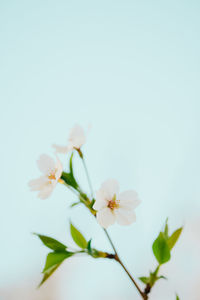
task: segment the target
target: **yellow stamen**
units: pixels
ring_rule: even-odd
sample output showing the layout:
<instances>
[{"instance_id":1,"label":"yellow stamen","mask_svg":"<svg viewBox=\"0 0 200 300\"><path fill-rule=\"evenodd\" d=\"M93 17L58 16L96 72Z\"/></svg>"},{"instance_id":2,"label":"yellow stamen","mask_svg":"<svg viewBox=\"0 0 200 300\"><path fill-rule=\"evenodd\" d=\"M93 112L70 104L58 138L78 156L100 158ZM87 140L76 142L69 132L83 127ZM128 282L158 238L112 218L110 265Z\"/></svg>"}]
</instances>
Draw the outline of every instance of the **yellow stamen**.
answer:
<instances>
[{"instance_id":1,"label":"yellow stamen","mask_svg":"<svg viewBox=\"0 0 200 300\"><path fill-rule=\"evenodd\" d=\"M59 178L58 181L59 183L64 184L65 183L63 179Z\"/></svg>"},{"instance_id":2,"label":"yellow stamen","mask_svg":"<svg viewBox=\"0 0 200 300\"><path fill-rule=\"evenodd\" d=\"M114 196L108 203L108 209L109 207L112 211L113 210L117 208L119 208L119 205L120 201L116 199L116 195L114 195Z\"/></svg>"},{"instance_id":3,"label":"yellow stamen","mask_svg":"<svg viewBox=\"0 0 200 300\"><path fill-rule=\"evenodd\" d=\"M56 180L55 173L54 175L53 173L49 175L48 178L51 180Z\"/></svg>"}]
</instances>

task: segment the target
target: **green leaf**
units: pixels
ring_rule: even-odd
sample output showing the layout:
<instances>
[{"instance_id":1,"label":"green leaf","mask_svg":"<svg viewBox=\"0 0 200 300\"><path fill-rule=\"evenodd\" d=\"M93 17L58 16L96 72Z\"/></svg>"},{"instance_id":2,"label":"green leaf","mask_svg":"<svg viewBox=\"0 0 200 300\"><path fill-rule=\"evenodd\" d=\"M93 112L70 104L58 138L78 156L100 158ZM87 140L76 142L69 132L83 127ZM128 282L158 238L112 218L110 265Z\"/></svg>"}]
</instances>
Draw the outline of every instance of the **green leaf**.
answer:
<instances>
[{"instance_id":1,"label":"green leaf","mask_svg":"<svg viewBox=\"0 0 200 300\"><path fill-rule=\"evenodd\" d=\"M87 249L89 254L92 255L92 251L91 244L92 240L90 239L87 244Z\"/></svg>"},{"instance_id":2,"label":"green leaf","mask_svg":"<svg viewBox=\"0 0 200 300\"><path fill-rule=\"evenodd\" d=\"M79 247L83 249L87 248L88 243L87 242L83 235L72 225L74 224L71 224L70 227L71 235L74 241Z\"/></svg>"},{"instance_id":3,"label":"green leaf","mask_svg":"<svg viewBox=\"0 0 200 300\"><path fill-rule=\"evenodd\" d=\"M63 179L67 185L71 186L75 189L77 190L78 189L78 185L74 177L71 173L63 172L62 171L61 179Z\"/></svg>"},{"instance_id":4,"label":"green leaf","mask_svg":"<svg viewBox=\"0 0 200 300\"><path fill-rule=\"evenodd\" d=\"M52 252L47 255L47 257L44 269L43 269L42 273L48 273L52 271L57 265L61 263L66 259L70 257L75 253L72 252L64 251L62 252Z\"/></svg>"},{"instance_id":5,"label":"green leaf","mask_svg":"<svg viewBox=\"0 0 200 300\"><path fill-rule=\"evenodd\" d=\"M76 202L70 205L71 208L76 206L80 204L81 204L80 200L79 202Z\"/></svg>"},{"instance_id":6,"label":"green leaf","mask_svg":"<svg viewBox=\"0 0 200 300\"><path fill-rule=\"evenodd\" d=\"M151 287L156 283L154 282L156 282L160 279L167 279L167 278L161 275L162 276L157 276L153 273L150 273L150 282L149 283Z\"/></svg>"},{"instance_id":7,"label":"green leaf","mask_svg":"<svg viewBox=\"0 0 200 300\"><path fill-rule=\"evenodd\" d=\"M68 247L58 241L50 237L43 235L39 235L41 234L33 233L37 236L38 236L43 243L44 245L53 250L58 251L66 251L64 250Z\"/></svg>"},{"instance_id":8,"label":"green leaf","mask_svg":"<svg viewBox=\"0 0 200 300\"><path fill-rule=\"evenodd\" d=\"M157 266L156 270L152 273L151 271L150 274L154 274L152 275L157 276L158 272L159 272L160 266Z\"/></svg>"},{"instance_id":9,"label":"green leaf","mask_svg":"<svg viewBox=\"0 0 200 300\"><path fill-rule=\"evenodd\" d=\"M94 202L95 204L95 200L94 197L91 201L90 206L89 204L90 208L93 208Z\"/></svg>"},{"instance_id":10,"label":"green leaf","mask_svg":"<svg viewBox=\"0 0 200 300\"><path fill-rule=\"evenodd\" d=\"M148 278L150 277L139 277L139 278L144 284L148 284L150 279Z\"/></svg>"},{"instance_id":11,"label":"green leaf","mask_svg":"<svg viewBox=\"0 0 200 300\"><path fill-rule=\"evenodd\" d=\"M164 232L166 238L168 239L168 234L169 230L168 225L168 217L166 220Z\"/></svg>"},{"instance_id":12,"label":"green leaf","mask_svg":"<svg viewBox=\"0 0 200 300\"><path fill-rule=\"evenodd\" d=\"M153 251L154 254L159 264L163 264L170 260L170 251L167 240L164 234L165 233L160 232L159 236L158 237L154 242L152 247Z\"/></svg>"},{"instance_id":13,"label":"green leaf","mask_svg":"<svg viewBox=\"0 0 200 300\"><path fill-rule=\"evenodd\" d=\"M151 273L153 272L150 272L150 276L149 281L150 286L153 287L153 286L157 280L157 272L155 271L156 272Z\"/></svg>"},{"instance_id":14,"label":"green leaf","mask_svg":"<svg viewBox=\"0 0 200 300\"><path fill-rule=\"evenodd\" d=\"M94 258L103 258L107 257L107 253L100 251L99 251L96 249L91 247L91 244L92 240L90 239L87 244L87 246L88 254L92 256Z\"/></svg>"},{"instance_id":15,"label":"green leaf","mask_svg":"<svg viewBox=\"0 0 200 300\"><path fill-rule=\"evenodd\" d=\"M52 275L61 264L62 263L58 264L53 267L48 271L45 272L43 276L42 280L39 285L38 287L39 287Z\"/></svg>"},{"instance_id":16,"label":"green leaf","mask_svg":"<svg viewBox=\"0 0 200 300\"><path fill-rule=\"evenodd\" d=\"M72 152L69 163L69 168L70 172L69 173L65 172L62 172L61 179L63 179L67 185L71 186L75 189L79 191L79 186L74 176L73 171L73 166L72 162L73 158L73 152Z\"/></svg>"},{"instance_id":17,"label":"green leaf","mask_svg":"<svg viewBox=\"0 0 200 300\"><path fill-rule=\"evenodd\" d=\"M176 300L180 300L179 296L177 294L176 296Z\"/></svg>"},{"instance_id":18,"label":"green leaf","mask_svg":"<svg viewBox=\"0 0 200 300\"><path fill-rule=\"evenodd\" d=\"M167 277L166 277L162 275L156 278L158 279L156 280L163 279L167 280Z\"/></svg>"},{"instance_id":19,"label":"green leaf","mask_svg":"<svg viewBox=\"0 0 200 300\"><path fill-rule=\"evenodd\" d=\"M169 237L167 242L168 242L169 249L171 250L173 248L177 241L182 231L183 227L180 228L173 232L173 234Z\"/></svg>"}]
</instances>

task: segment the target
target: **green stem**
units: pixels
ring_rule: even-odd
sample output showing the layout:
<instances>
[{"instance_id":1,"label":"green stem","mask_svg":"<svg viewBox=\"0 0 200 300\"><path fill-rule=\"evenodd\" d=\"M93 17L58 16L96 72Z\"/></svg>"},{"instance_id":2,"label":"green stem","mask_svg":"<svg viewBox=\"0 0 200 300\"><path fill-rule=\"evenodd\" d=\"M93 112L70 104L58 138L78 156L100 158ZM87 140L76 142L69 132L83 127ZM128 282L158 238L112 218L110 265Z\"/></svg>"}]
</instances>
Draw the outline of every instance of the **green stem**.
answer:
<instances>
[{"instance_id":1,"label":"green stem","mask_svg":"<svg viewBox=\"0 0 200 300\"><path fill-rule=\"evenodd\" d=\"M92 185L89 174L85 161L83 154L82 157L81 156L83 164L85 171L89 186L91 193L92 198L94 198L94 192L92 186Z\"/></svg>"},{"instance_id":2,"label":"green stem","mask_svg":"<svg viewBox=\"0 0 200 300\"><path fill-rule=\"evenodd\" d=\"M103 229L111 245L116 256L118 257L118 254L116 249L108 233L106 229Z\"/></svg>"}]
</instances>

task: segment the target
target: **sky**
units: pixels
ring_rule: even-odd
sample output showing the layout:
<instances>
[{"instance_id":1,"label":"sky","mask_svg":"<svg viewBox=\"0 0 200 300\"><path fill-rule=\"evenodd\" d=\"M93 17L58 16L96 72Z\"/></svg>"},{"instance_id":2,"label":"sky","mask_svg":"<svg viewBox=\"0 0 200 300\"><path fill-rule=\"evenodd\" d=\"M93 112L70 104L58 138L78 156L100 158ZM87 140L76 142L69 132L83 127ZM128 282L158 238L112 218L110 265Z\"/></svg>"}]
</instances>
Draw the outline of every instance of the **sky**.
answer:
<instances>
[{"instance_id":1,"label":"sky","mask_svg":"<svg viewBox=\"0 0 200 300\"><path fill-rule=\"evenodd\" d=\"M107 251L111 250L101 229L83 207L68 209L75 197L61 185L57 187L51 198L42 201L27 186L28 181L40 175L35 162L41 153L54 154L52 143L65 144L71 127L77 123L90 130L87 134L87 142L83 148L94 189L98 189L104 180L115 177L120 183L121 190L136 189L142 201L136 212L138 220L130 227L110 226L109 231L125 263L136 278L147 273L157 265L150 247L168 216L171 230L184 225L182 237L173 252L172 260L163 267L163 272L170 280L159 282L153 291L150 299L174 300L176 291L182 299L198 300L196 292L199 282L200 222L199 218L200 204L199 197L200 161L199 157L200 97L199 82L200 24L199 13L200 5L198 1L103 1L40 1L2 0L0 4L0 93L1 175L1 207L0 211L1 257L0 291L11 290L28 282L33 290L40 279L47 251L31 232L37 232L52 236L68 244L72 243L69 232L69 219L89 238L93 238L95 246ZM110 262L80 257L67 261L59 274L59 294L55 300L76 300L109 299L141 299L119 266ZM74 164L76 176L88 192L88 186L78 155ZM67 169L67 157L59 156ZM15 294L11 300L18 299Z\"/></svg>"}]
</instances>

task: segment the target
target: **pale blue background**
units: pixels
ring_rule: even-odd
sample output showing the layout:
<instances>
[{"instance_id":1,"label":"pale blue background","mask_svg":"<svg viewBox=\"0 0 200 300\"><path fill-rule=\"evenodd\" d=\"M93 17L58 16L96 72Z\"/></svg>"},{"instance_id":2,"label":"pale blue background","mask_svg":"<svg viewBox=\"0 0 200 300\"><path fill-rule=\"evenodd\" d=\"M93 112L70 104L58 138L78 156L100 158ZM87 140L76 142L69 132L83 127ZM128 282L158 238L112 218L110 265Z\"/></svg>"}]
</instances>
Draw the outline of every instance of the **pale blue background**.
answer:
<instances>
[{"instance_id":1,"label":"pale blue background","mask_svg":"<svg viewBox=\"0 0 200 300\"><path fill-rule=\"evenodd\" d=\"M1 116L0 120L1 140L1 194L0 225L1 241L0 294L1 300L25 299L30 300L44 299L40 291L35 292L35 298L23 295L23 286L28 284L34 290L41 277L39 273L42 269L47 251L30 232L38 232L51 235L68 244L72 243L69 234L68 221L70 217L89 239L93 237L95 246L107 250L111 250L101 230L84 208L68 209L75 197L59 185L51 198L45 201L37 199L35 194L30 192L27 186L29 180L39 175L35 162L40 153L53 154L51 143L65 144L69 129L77 122L86 127L93 124L84 149L95 190L105 179L114 177L120 181L122 190L135 188L143 202L137 210L137 222L129 227L112 226L109 231L122 257L135 277L146 275L149 269L155 267L151 244L168 216L172 229L185 223L185 229L181 239L174 252L171 262L163 267L163 274L171 279L159 282L150 299L164 300L175 299L175 291L179 293L180 299L198 300L200 239L199 200L200 163L199 122L200 105L199 76L200 30L199 1L19 1L2 0L0 4L0 86ZM80 257L69 260L60 272L58 293L47 300L140 299L134 287L120 268L113 262ZM82 167L77 156L76 167L80 181L86 185ZM22 294L8 296L8 292L18 288ZM47 291L59 275L55 273L55 278L46 285Z\"/></svg>"}]
</instances>

